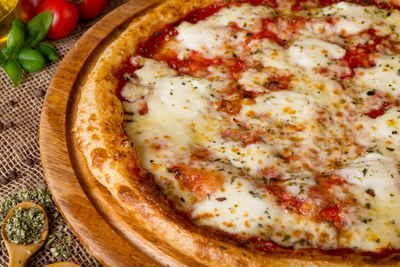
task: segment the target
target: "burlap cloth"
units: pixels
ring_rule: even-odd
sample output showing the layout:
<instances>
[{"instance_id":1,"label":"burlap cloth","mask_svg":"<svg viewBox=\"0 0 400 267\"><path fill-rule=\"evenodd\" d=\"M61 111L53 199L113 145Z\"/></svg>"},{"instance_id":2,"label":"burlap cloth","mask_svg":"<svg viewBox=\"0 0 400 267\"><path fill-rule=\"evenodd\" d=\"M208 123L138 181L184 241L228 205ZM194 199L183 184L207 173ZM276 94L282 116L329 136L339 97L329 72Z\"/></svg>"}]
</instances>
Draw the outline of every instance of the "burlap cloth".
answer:
<instances>
[{"instance_id":1,"label":"burlap cloth","mask_svg":"<svg viewBox=\"0 0 400 267\"><path fill-rule=\"evenodd\" d=\"M17 177L11 180L5 185L0 185L0 199L8 197L14 194L22 188L31 189L46 187L40 160L40 155L38 141L38 134L40 113L44 96L40 94L40 90L46 91L50 81L58 67L59 61L48 65L40 72L24 75L20 84L17 88L13 87L11 82L2 69L0 71L0 123L9 126L11 121L14 125L9 128L0 126L0 177L9 177L11 171L16 171ZM63 235L70 236L71 240L69 244L73 249L73 253L68 260L74 262L82 266L100 266L99 262L96 260L72 233L67 227L61 216L60 218L54 221L50 227L63 227ZM87 22L80 22L72 34L62 40L52 41L51 43L56 46L58 52L61 58L65 56L71 47L87 29L89 29L98 19ZM42 266L55 260L49 248L43 249L36 255L32 259L27 266ZM103 16L107 13L128 0L111 0L108 4ZM8 262L8 255L4 251L0 251L0 266L7 266ZM33 159L33 164L26 159Z\"/></svg>"}]
</instances>

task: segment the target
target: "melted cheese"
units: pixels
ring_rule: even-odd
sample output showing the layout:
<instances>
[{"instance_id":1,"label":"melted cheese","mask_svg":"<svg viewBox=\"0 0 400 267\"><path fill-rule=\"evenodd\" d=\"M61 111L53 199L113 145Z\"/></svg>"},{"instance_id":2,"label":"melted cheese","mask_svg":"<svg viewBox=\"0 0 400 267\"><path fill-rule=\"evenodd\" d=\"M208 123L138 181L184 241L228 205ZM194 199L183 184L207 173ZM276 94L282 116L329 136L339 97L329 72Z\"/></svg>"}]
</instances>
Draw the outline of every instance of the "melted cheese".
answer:
<instances>
[{"instance_id":1,"label":"melted cheese","mask_svg":"<svg viewBox=\"0 0 400 267\"><path fill-rule=\"evenodd\" d=\"M215 193L215 198L211 198L194 206L194 211L193 216L202 225L212 226L217 225L223 230L229 233L238 234L243 234L258 235L272 240L278 244L285 245L290 244L296 246L301 246L299 242L309 236L314 237L309 241L314 247L319 243L318 236L322 235L326 236L327 241L323 246L324 250L334 248L336 244L335 239L337 235L336 230L326 222L313 222L303 217L287 213L278 206L275 199L271 196L262 191L257 190L251 183L242 178L236 178L234 182L225 184L223 191L219 191ZM296 227L291 227L296 224Z\"/></svg>"},{"instance_id":2,"label":"melted cheese","mask_svg":"<svg viewBox=\"0 0 400 267\"><path fill-rule=\"evenodd\" d=\"M321 9L316 9L311 11L312 16L323 17L330 16L335 23L328 23L324 20L306 24L306 30L310 36L320 36L324 38L332 38L340 41L340 39L335 38L335 35L347 36L352 35L356 35L370 29L375 29L381 36L389 34L393 40L399 40L400 37L398 23L400 20L400 12L397 10L384 10L371 6L363 6L352 3L344 2L339 2ZM356 37L361 40L363 40L361 36Z\"/></svg>"},{"instance_id":3,"label":"melted cheese","mask_svg":"<svg viewBox=\"0 0 400 267\"><path fill-rule=\"evenodd\" d=\"M337 18L336 24L329 29L325 29L331 34L343 34L347 35L356 34L368 29L378 23L382 18L386 12L380 11L378 8L370 6L369 7L361 6L356 4L344 2L340 2L324 8L320 11L322 16L329 16Z\"/></svg>"},{"instance_id":4,"label":"melted cheese","mask_svg":"<svg viewBox=\"0 0 400 267\"><path fill-rule=\"evenodd\" d=\"M260 18L266 18L271 16L273 9L266 6L253 6L249 4L244 4L240 6L235 6L228 8L224 8L220 10L217 14L206 19L206 21L210 21L214 25L223 26L227 26L232 23L236 24L241 28L255 32L261 31L261 23Z\"/></svg>"},{"instance_id":5,"label":"melted cheese","mask_svg":"<svg viewBox=\"0 0 400 267\"><path fill-rule=\"evenodd\" d=\"M269 17L272 11L270 8L263 6L259 6L255 7L248 4L245 4L239 7L223 8L216 14L194 24L187 22L183 22L176 28L179 33L176 39L180 41L181 48L179 55L180 59L188 55L190 50L202 52L204 56L210 58L230 56L232 52L226 50L226 46L229 46L235 53L239 53L242 51L236 51L245 40L246 33L241 32L237 33L233 31L227 26L234 23L240 27L253 31L259 31L261 28L261 24L260 17Z\"/></svg>"},{"instance_id":6,"label":"melted cheese","mask_svg":"<svg viewBox=\"0 0 400 267\"><path fill-rule=\"evenodd\" d=\"M376 66L371 68L366 69L362 68L358 68L356 71L355 83L367 91L371 89L375 89L383 93L389 94L395 97L398 97L400 93L400 55L375 55Z\"/></svg>"},{"instance_id":7,"label":"melted cheese","mask_svg":"<svg viewBox=\"0 0 400 267\"><path fill-rule=\"evenodd\" d=\"M274 155L276 151L271 145L265 144L253 144L246 146L244 149L241 144L237 142L227 141L215 139L211 139L204 143L205 147L206 146L220 158L221 158L238 168L247 169L250 175L257 175L259 171L267 166L273 167L278 161ZM215 142L217 140L220 142Z\"/></svg>"},{"instance_id":8,"label":"melted cheese","mask_svg":"<svg viewBox=\"0 0 400 267\"><path fill-rule=\"evenodd\" d=\"M400 21L400 11L398 10L390 10L390 12L387 12L383 19L384 23L382 26L374 27L379 31L383 33L381 34L389 34L391 39L398 41L400 40L400 29L399 25Z\"/></svg>"},{"instance_id":9,"label":"melted cheese","mask_svg":"<svg viewBox=\"0 0 400 267\"><path fill-rule=\"evenodd\" d=\"M184 58L188 53L184 50L185 48L188 51L192 50L201 52L209 58L213 58L219 56L223 56L227 52L224 48L226 44L230 42L231 33L229 29L225 27L216 26L212 24L207 21L201 21L193 25L192 23L186 22L181 23L177 29L179 33L177 39L180 41L183 48L183 51L179 54L180 58Z\"/></svg>"},{"instance_id":10,"label":"melted cheese","mask_svg":"<svg viewBox=\"0 0 400 267\"><path fill-rule=\"evenodd\" d=\"M219 229L245 239L256 236L290 247L315 247L325 249L346 248L377 252L386 247L400 248L400 214L397 207L400 200L399 156L400 142L397 133L400 121L398 107L391 107L381 116L374 119L364 115L364 109L368 108L366 93L371 90L391 99L398 97L400 60L398 55L375 53L376 67L355 69L355 78L339 79L341 75L350 74L351 70L340 62L346 53L344 37L373 28L381 35L387 34L395 41L398 37L399 12L388 13L377 8L341 2L326 7L295 13L308 19L310 15L318 18L306 22L304 28L283 47L270 38L247 39L251 34L260 32L263 18L271 18L277 13L271 8L246 4L230 6L195 24L183 21L177 28L178 34L173 40L178 57L183 60L194 52L198 52L207 59L223 59L233 63L237 57L244 59L246 67L230 74L230 67L222 64L209 66L201 78L179 73L165 63L142 57L132 57L132 64L141 66L122 91L126 122L125 131L135 143L141 166L151 171L177 209L188 212L197 224ZM310 197L309 193L319 185L314 177L321 174L333 174L345 180L344 185L334 185L328 192L343 204L343 225L340 229L313 212L327 205L322 199ZM205 198L200 198L178 180L171 168L180 165L217 171L225 181ZM281 204L281 199L268 188L269 179L279 177L284 189L297 200L306 203L309 210L300 213ZM253 99L243 99L237 113L224 112L220 102L237 100L239 93L228 94L232 86L254 93ZM354 38L355 43L366 44L367 37ZM288 78L289 82L281 88L281 84L280 77ZM149 111L140 113L140 107L145 103ZM233 23L243 30L232 29ZM287 15L288 10L278 10ZM349 87L343 90L342 84Z\"/></svg>"},{"instance_id":11,"label":"melted cheese","mask_svg":"<svg viewBox=\"0 0 400 267\"><path fill-rule=\"evenodd\" d=\"M400 108L390 108L385 114L375 119L373 119L367 116L363 116L360 120L360 124L366 131L363 136L361 136L360 140L364 145L369 146L371 150L376 151L382 154L390 156L400 160L400 157L398 151L400 148L400 140L399 136L400 132L399 126L400 126Z\"/></svg>"},{"instance_id":12,"label":"melted cheese","mask_svg":"<svg viewBox=\"0 0 400 267\"><path fill-rule=\"evenodd\" d=\"M376 153L371 153L356 160L349 166L336 172L353 184L357 186L351 189L353 193L358 200L365 208L360 210L359 215L354 217L350 223L348 229L341 234L339 242L344 245L349 245L352 247L362 247L372 251L397 244L400 240L400 230L397 225L400 221L400 215L398 212L398 204L400 200L400 176L398 171L397 162L390 158ZM375 196L372 197L365 193L368 190L373 190Z\"/></svg>"},{"instance_id":13,"label":"melted cheese","mask_svg":"<svg viewBox=\"0 0 400 267\"><path fill-rule=\"evenodd\" d=\"M208 112L208 94L212 91L213 85L205 79L182 76L176 77L175 71L161 71L168 67L164 64L150 59L134 58L135 62L139 60L144 61L144 67L134 73L138 76L139 84L132 84L123 88L122 95L129 95L129 91L136 90L135 87L141 88L146 85L149 92L146 98L148 105L149 112L144 116L134 116L134 120L130 123L127 123L126 132L140 144L137 148L144 159L144 161L161 157L154 155L157 151L151 150L151 154L146 154L147 150L152 144L149 140L156 140L161 145L170 146L172 153L185 154L193 139L193 122L197 123L201 121L205 120L205 116ZM129 106L135 105L135 102L129 104L125 102L125 109L133 111Z\"/></svg>"},{"instance_id":14,"label":"melted cheese","mask_svg":"<svg viewBox=\"0 0 400 267\"><path fill-rule=\"evenodd\" d=\"M281 69L287 69L287 62L285 53L286 51L281 47L270 39L266 38L267 39L259 39L253 40L249 43L248 47L251 49L252 55L250 56L250 60L260 63L267 67L273 67Z\"/></svg>"},{"instance_id":15,"label":"melted cheese","mask_svg":"<svg viewBox=\"0 0 400 267\"><path fill-rule=\"evenodd\" d=\"M289 54L289 59L296 64L305 68L326 67L330 64L332 59L338 59L342 58L345 54L345 50L340 46L316 39L312 38L307 38L309 39L300 40L294 43L288 50Z\"/></svg>"}]
</instances>

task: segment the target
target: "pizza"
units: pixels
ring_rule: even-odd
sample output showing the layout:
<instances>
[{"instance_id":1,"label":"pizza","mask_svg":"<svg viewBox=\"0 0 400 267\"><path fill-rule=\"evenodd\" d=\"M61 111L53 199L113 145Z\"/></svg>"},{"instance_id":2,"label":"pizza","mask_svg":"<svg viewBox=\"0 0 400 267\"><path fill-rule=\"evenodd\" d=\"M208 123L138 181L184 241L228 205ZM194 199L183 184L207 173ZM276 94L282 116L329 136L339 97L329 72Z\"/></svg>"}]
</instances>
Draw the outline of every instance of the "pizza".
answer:
<instances>
[{"instance_id":1,"label":"pizza","mask_svg":"<svg viewBox=\"0 0 400 267\"><path fill-rule=\"evenodd\" d=\"M79 145L92 175L105 186L124 209L172 250L185 255L199 264L215 266L264 265L382 264L399 265L400 239L400 51L400 3L394 1L272 0L213 1L209 0L167 0L133 20L126 30L105 50L90 73L81 91L74 131Z\"/></svg>"}]
</instances>

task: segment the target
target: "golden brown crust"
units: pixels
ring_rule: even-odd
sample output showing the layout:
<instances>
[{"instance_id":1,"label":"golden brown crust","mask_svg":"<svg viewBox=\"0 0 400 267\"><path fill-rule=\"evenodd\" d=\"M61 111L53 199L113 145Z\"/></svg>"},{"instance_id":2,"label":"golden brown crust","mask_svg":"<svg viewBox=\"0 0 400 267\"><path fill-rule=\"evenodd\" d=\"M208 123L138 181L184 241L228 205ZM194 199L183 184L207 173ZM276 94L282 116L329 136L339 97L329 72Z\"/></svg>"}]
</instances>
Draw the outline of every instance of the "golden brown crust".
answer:
<instances>
[{"instance_id":1,"label":"golden brown crust","mask_svg":"<svg viewBox=\"0 0 400 267\"><path fill-rule=\"evenodd\" d=\"M313 250L305 251L293 251L268 254L245 248L216 236L194 226L175 213L164 199L157 186L153 184L151 178L140 172L138 168L137 158L132 141L124 134L123 125L123 111L121 103L116 96L117 79L112 74L128 56L134 54L138 43L164 26L182 17L193 9L211 4L214 0L170 0L164 2L144 15L134 20L118 39L109 46L100 58L89 76L81 92L75 125L78 144L87 161L88 167L95 178L109 190L120 204L130 215L142 223L145 228L158 236L168 245L204 265L217 266L321 266L328 264L332 266L354 266L362 263L366 266L375 264L363 257L354 255L346 256L331 256ZM400 265L388 259L383 263Z\"/></svg>"}]
</instances>

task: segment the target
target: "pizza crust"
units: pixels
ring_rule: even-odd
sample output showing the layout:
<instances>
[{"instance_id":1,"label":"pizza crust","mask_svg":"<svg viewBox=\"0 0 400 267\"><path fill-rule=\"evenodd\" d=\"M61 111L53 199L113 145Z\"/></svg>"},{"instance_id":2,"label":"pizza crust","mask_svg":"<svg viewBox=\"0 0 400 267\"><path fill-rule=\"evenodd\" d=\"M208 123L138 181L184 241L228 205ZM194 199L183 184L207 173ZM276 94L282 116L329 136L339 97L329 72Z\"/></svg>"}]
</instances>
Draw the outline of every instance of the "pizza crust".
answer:
<instances>
[{"instance_id":1,"label":"pizza crust","mask_svg":"<svg viewBox=\"0 0 400 267\"><path fill-rule=\"evenodd\" d=\"M193 259L200 264L211 266L266 266L323 266L327 264L331 266L354 266L362 263L364 266L376 265L366 257L356 255L344 256L331 256L315 250L280 250L269 254L243 247L219 236L210 233L193 225L175 213L163 196L163 192L152 180L151 175L139 171L137 158L133 142L124 134L122 105L116 94L117 80L113 74L124 60L135 53L137 44L158 30L184 16L194 9L207 6L215 1L209 0L190 1L170 0L162 3L142 16L135 19L121 35L106 49L87 78L85 84L81 90L74 130L78 145L84 156L91 174L103 185L109 190L117 201L131 217L140 222L150 232L159 237L161 242ZM375 263L385 263L400 266L399 262L386 259Z\"/></svg>"}]
</instances>

